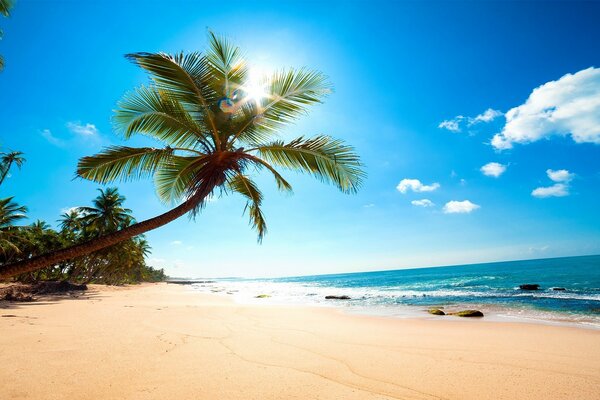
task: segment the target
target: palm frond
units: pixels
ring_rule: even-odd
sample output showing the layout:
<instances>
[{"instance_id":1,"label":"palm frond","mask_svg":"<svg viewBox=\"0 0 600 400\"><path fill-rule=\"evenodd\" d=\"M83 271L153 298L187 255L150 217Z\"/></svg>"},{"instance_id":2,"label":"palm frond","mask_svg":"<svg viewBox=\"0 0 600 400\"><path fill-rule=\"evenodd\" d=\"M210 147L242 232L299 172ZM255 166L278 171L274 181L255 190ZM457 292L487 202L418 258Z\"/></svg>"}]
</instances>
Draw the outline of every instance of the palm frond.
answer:
<instances>
[{"instance_id":1,"label":"palm frond","mask_svg":"<svg viewBox=\"0 0 600 400\"><path fill-rule=\"evenodd\" d=\"M168 204L172 204L191 194L190 189L195 186L195 181L198 176L200 171L207 161L204 157L172 156L168 163L162 164L160 169L156 173L154 178L157 193L162 202Z\"/></svg>"},{"instance_id":2,"label":"palm frond","mask_svg":"<svg viewBox=\"0 0 600 400\"><path fill-rule=\"evenodd\" d=\"M323 98L331 92L332 88L326 76L319 72L306 69L295 70L294 68L277 72L271 77L268 91L269 95L265 102L262 114L262 120L261 125L270 129L276 129L293 121L302 114L307 113L307 107L316 103L321 103Z\"/></svg>"},{"instance_id":3,"label":"palm frond","mask_svg":"<svg viewBox=\"0 0 600 400\"><path fill-rule=\"evenodd\" d=\"M321 103L323 98L333 90L326 76L319 72L306 69L288 69L276 72L270 77L266 79L266 89L267 95L257 103L253 101L248 102L242 109L243 116L235 133L233 141L237 139L245 143L255 144L266 140L280 129L293 122L300 116L307 113L309 106L317 103Z\"/></svg>"},{"instance_id":4,"label":"palm frond","mask_svg":"<svg viewBox=\"0 0 600 400\"><path fill-rule=\"evenodd\" d=\"M77 173L80 177L100 183L106 183L119 180L122 181L134 180L153 175L162 165L168 162L173 155L174 150L170 148L160 149L146 147L142 148L137 148L122 146L112 146L97 154L81 158L78 164Z\"/></svg>"},{"instance_id":5,"label":"palm frond","mask_svg":"<svg viewBox=\"0 0 600 400\"><path fill-rule=\"evenodd\" d=\"M242 195L247 199L246 207L245 207L244 212L248 211L251 226L258 232L258 242L260 243L267 231L266 221L260 208L263 198L262 194L254 182L244 175L239 173L237 173L228 180L228 185L229 189Z\"/></svg>"},{"instance_id":6,"label":"palm frond","mask_svg":"<svg viewBox=\"0 0 600 400\"><path fill-rule=\"evenodd\" d=\"M209 30L208 35L209 46L206 56L209 68L211 71L211 78L210 82L214 90L222 96L233 97L233 92L241 86L245 79L247 74L247 67L240 49L229 41L226 37L218 35Z\"/></svg>"},{"instance_id":7,"label":"palm frond","mask_svg":"<svg viewBox=\"0 0 600 400\"><path fill-rule=\"evenodd\" d=\"M142 52L127 54L125 57L150 73L153 80L159 88L170 92L180 100L187 104L192 104L206 107L208 103L215 100L215 95L206 84L210 79L208 64L206 58L200 52L182 53L172 55L164 53L151 53Z\"/></svg>"},{"instance_id":8,"label":"palm frond","mask_svg":"<svg viewBox=\"0 0 600 400\"><path fill-rule=\"evenodd\" d=\"M0 12L3 16L7 17L10 15L10 11L14 5L14 1L12 0L0 0Z\"/></svg>"},{"instance_id":9,"label":"palm frond","mask_svg":"<svg viewBox=\"0 0 600 400\"><path fill-rule=\"evenodd\" d=\"M313 174L322 181L335 184L342 191L348 193L355 193L359 188L365 176L360 159L352 147L339 140L334 139L328 136L318 136L310 139L298 138L288 143L281 141L276 141L272 143L259 146L253 149L257 151L261 157L275 165L290 169L296 169Z\"/></svg>"},{"instance_id":10,"label":"palm frond","mask_svg":"<svg viewBox=\"0 0 600 400\"><path fill-rule=\"evenodd\" d=\"M252 163L259 168L264 167L270 171L274 177L277 184L278 189L282 191L291 193L293 191L292 187L275 168L265 161L257 157L250 155L246 155L247 159Z\"/></svg>"},{"instance_id":11,"label":"palm frond","mask_svg":"<svg viewBox=\"0 0 600 400\"><path fill-rule=\"evenodd\" d=\"M189 108L190 112L197 112L203 115L207 125L212 132L215 140L219 146L218 132L214 118L214 113L211 107L219 97L211 84L211 69L206 58L200 52L182 53L171 55L164 53L141 53L129 54L125 56L137 65L151 73L151 77L159 89L168 92Z\"/></svg>"},{"instance_id":12,"label":"palm frond","mask_svg":"<svg viewBox=\"0 0 600 400\"><path fill-rule=\"evenodd\" d=\"M113 119L117 128L122 131L126 139L137 133L153 137L175 147L197 147L200 143L205 148L210 146L207 136L207 128L200 125L175 97L171 96L168 92L159 90L154 87L142 86L125 95L119 103Z\"/></svg>"}]
</instances>

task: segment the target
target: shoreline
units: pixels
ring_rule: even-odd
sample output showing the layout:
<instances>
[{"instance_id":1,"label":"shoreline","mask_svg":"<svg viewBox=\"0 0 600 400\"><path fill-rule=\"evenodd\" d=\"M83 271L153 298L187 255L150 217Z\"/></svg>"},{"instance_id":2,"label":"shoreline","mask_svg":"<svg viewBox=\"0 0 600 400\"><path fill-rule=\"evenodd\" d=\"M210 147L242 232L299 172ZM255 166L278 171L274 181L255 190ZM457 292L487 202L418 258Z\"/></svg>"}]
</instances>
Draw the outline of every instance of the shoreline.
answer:
<instances>
[{"instance_id":1,"label":"shoreline","mask_svg":"<svg viewBox=\"0 0 600 400\"><path fill-rule=\"evenodd\" d=\"M553 310L544 310L533 307L525 307L521 308L505 305L482 303L461 303L439 306L409 305L404 304L368 305L354 303L355 299L343 300L316 301L310 297L286 297L285 295L271 294L266 298L255 298L260 291L231 292L221 286L230 282L208 281L200 284L190 284L185 286L192 292L203 294L220 296L225 299L229 299L240 305L252 306L265 305L275 305L295 307L309 307L331 309L338 309L350 315L363 315L404 320L409 319L440 320L455 319L462 320L466 319L449 315L437 316L428 314L427 310L433 308L439 308L455 312L460 310L473 309L481 310L485 315L481 320L487 322L537 324L547 326L567 326L585 329L600 330L600 322L595 315L574 314ZM330 292L337 293L336 288L331 288Z\"/></svg>"},{"instance_id":2,"label":"shoreline","mask_svg":"<svg viewBox=\"0 0 600 400\"><path fill-rule=\"evenodd\" d=\"M600 378L600 332L589 329L521 323L442 319L437 323L427 319L399 319L351 314L325 307L237 304L229 297L200 293L179 285L145 284L131 287L91 287L91 291L76 299L14 304L0 310L1 315L12 314L16 317L0 317L0 363L5 366L0 372L0 391L10 399L161 399L165 398L274 399L333 399L536 399L540 398L589 400L596 396Z\"/></svg>"}]
</instances>

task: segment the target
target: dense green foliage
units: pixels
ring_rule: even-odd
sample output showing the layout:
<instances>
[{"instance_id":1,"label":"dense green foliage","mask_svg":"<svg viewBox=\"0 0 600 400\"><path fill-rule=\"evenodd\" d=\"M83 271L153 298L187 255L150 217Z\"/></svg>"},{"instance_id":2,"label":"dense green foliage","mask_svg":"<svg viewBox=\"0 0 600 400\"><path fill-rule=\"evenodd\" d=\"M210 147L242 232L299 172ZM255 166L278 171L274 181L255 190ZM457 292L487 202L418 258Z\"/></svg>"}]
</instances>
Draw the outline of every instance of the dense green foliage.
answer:
<instances>
[{"instance_id":1,"label":"dense green foliage","mask_svg":"<svg viewBox=\"0 0 600 400\"><path fill-rule=\"evenodd\" d=\"M90 240L125 227L135 222L131 210L124 208L125 197L119 194L116 188L99 189L100 194L94 199L91 206L74 208L62 214L59 221L60 230L56 230L43 221L39 220L29 225L19 225L27 216L27 208L16 203L12 197L0 198L0 264L14 262ZM42 280L69 280L73 282L117 284L147 281L163 281L167 277L162 270L155 269L147 265L145 260L150 252L150 246L143 236L139 236L93 253L36 271L18 276L17 281L32 282ZM22 161L16 162L13 157L0 159L0 177L5 178L12 164L21 165Z\"/></svg>"}]
</instances>

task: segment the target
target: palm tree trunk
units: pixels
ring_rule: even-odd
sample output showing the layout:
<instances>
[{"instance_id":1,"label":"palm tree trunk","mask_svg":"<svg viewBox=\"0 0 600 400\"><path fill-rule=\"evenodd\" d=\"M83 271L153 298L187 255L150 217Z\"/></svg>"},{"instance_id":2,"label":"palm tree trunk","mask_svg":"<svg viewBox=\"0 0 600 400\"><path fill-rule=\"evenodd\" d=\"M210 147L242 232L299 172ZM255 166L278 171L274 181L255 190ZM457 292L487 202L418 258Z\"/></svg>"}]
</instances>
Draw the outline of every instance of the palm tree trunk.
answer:
<instances>
[{"instance_id":1,"label":"palm tree trunk","mask_svg":"<svg viewBox=\"0 0 600 400\"><path fill-rule=\"evenodd\" d=\"M11 277L40 269L105 248L162 226L184 215L195 208L212 190L214 186L208 188L204 188L191 197L186 201L175 208L163 214L135 224L123 229L107 235L93 239L89 241L69 247L49 253L44 254L20 261L4 265L0 265L0 280L4 280Z\"/></svg>"}]
</instances>

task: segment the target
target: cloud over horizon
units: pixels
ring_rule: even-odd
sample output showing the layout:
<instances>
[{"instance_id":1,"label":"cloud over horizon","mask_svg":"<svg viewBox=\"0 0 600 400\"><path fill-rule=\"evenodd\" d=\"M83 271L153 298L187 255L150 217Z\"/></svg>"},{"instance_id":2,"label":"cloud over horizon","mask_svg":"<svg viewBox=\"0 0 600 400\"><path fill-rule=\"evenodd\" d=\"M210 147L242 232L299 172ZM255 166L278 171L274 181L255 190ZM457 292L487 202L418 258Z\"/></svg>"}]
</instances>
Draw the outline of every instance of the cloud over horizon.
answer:
<instances>
[{"instance_id":1,"label":"cloud over horizon","mask_svg":"<svg viewBox=\"0 0 600 400\"><path fill-rule=\"evenodd\" d=\"M462 201L450 201L445 204L443 208L443 212L447 214L458 213L469 213L479 208L479 205L475 204L468 200Z\"/></svg>"},{"instance_id":2,"label":"cloud over horizon","mask_svg":"<svg viewBox=\"0 0 600 400\"><path fill-rule=\"evenodd\" d=\"M591 67L572 74L567 74L555 81L548 82L534 89L529 96L525 103L509 110L506 114L506 123L501 132L494 136L491 143L497 150L511 149L514 143L525 144L554 136L570 136L577 143L589 143L600 144L600 68Z\"/></svg>"},{"instance_id":3,"label":"cloud over horizon","mask_svg":"<svg viewBox=\"0 0 600 400\"><path fill-rule=\"evenodd\" d=\"M435 190L439 188L440 184L436 182L429 185L424 185L420 180L416 179L402 179L396 188L399 191L404 194L411 190L414 192L430 192Z\"/></svg>"}]
</instances>

